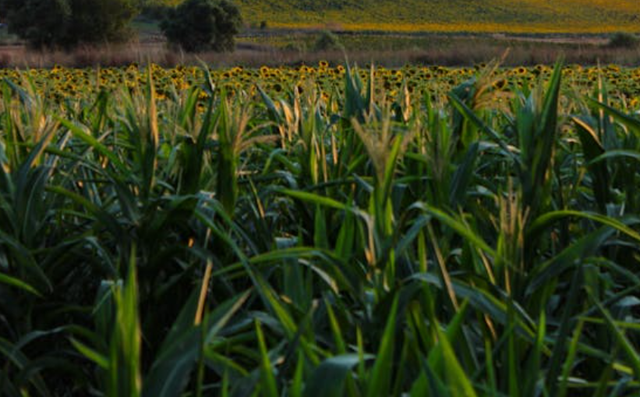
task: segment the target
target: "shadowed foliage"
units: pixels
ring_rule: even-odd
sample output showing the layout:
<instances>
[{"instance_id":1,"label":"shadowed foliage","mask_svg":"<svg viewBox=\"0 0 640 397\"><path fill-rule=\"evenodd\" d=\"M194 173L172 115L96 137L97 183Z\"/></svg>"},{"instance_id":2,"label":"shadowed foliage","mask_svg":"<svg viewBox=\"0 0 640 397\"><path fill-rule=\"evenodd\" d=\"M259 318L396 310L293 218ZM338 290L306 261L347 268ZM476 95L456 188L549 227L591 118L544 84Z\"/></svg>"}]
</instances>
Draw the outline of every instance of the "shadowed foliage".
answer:
<instances>
[{"instance_id":1,"label":"shadowed foliage","mask_svg":"<svg viewBox=\"0 0 640 397\"><path fill-rule=\"evenodd\" d=\"M165 18L161 24L161 28L170 43L177 44L185 50L190 52L212 50L220 52L233 51L235 46L234 37L241 30L242 20L239 9L231 2L226 0L187 0L176 7L167 11Z\"/></svg>"},{"instance_id":2,"label":"shadowed foliage","mask_svg":"<svg viewBox=\"0 0 640 397\"><path fill-rule=\"evenodd\" d=\"M5 0L0 4L6 12L9 30L27 41L30 46L38 48L47 47L57 47L68 48L83 43L103 43L126 40L130 35L128 24L138 11L133 0Z\"/></svg>"}]
</instances>

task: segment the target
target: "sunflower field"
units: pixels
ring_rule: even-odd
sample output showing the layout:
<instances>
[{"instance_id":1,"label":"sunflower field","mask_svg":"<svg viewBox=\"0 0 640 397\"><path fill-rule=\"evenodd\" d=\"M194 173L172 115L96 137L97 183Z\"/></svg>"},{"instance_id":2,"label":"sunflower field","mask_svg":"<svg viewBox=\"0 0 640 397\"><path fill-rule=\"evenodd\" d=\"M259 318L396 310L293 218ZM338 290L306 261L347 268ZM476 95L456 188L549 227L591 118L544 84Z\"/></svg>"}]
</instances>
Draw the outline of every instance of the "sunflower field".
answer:
<instances>
[{"instance_id":1,"label":"sunflower field","mask_svg":"<svg viewBox=\"0 0 640 397\"><path fill-rule=\"evenodd\" d=\"M92 100L99 91L116 92L126 87L130 92L141 89L146 85L150 74L154 83L156 100L173 99L192 88L202 88L205 83L205 74L200 67L182 66L166 69L154 64L146 69L133 64L126 67L97 69L93 68L77 69L57 66L50 69L32 69L25 71L14 69L0 69L0 78L9 80L18 85L33 84L37 92L49 100L60 102L69 99ZM396 99L405 86L413 98L418 98L428 93L432 99L445 99L450 90L477 75L479 71L490 71L494 91L514 92L530 89L541 81L545 82L552 76L552 67L545 65L530 67L496 68L486 64L479 64L474 67L408 66L398 69L375 67L373 71L375 95L388 99ZM332 66L326 61L320 61L318 65L302 65L298 67L262 67L258 69L246 69L240 66L227 69L209 70L208 75L217 92L223 90L230 95L239 92L258 98L258 85L271 96L284 96L295 91L302 93L307 87L318 91L325 101L332 95L344 96L346 67L340 64ZM630 101L633 106L637 105L640 97L640 68L627 68L614 65L584 67L580 65L569 65L563 69L562 74L566 87L580 94L591 94L601 80L606 83L612 99ZM370 71L369 66L354 73L361 79L369 78ZM199 90L199 100L207 97L206 90Z\"/></svg>"},{"instance_id":2,"label":"sunflower field","mask_svg":"<svg viewBox=\"0 0 640 397\"><path fill-rule=\"evenodd\" d=\"M0 70L0 395L7 396L523 396L632 396L640 394L640 69L571 66L500 68L495 63L471 68L420 67L359 69L322 62L315 66L213 69L182 66L167 70L157 66L92 69Z\"/></svg>"}]
</instances>

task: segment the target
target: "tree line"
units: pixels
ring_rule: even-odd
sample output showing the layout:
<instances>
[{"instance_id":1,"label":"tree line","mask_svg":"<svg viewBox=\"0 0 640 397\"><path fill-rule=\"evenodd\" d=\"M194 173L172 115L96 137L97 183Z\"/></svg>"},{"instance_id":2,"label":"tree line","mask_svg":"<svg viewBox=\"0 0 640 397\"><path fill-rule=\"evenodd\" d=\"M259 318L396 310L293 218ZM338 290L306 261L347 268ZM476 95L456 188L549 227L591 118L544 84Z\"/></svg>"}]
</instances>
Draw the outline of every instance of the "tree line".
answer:
<instances>
[{"instance_id":1,"label":"tree line","mask_svg":"<svg viewBox=\"0 0 640 397\"><path fill-rule=\"evenodd\" d=\"M10 33L15 34L25 41L30 47L38 49L71 49L79 45L91 45L124 42L128 40L135 34L130 22L144 10L151 10L157 18L161 19L160 26L169 43L180 46L187 51L201 51L205 50L230 51L234 49L234 37L239 33L242 26L242 20L239 9L229 0L187 0L182 2L174 0L0 0L0 18L6 22Z\"/></svg>"}]
</instances>

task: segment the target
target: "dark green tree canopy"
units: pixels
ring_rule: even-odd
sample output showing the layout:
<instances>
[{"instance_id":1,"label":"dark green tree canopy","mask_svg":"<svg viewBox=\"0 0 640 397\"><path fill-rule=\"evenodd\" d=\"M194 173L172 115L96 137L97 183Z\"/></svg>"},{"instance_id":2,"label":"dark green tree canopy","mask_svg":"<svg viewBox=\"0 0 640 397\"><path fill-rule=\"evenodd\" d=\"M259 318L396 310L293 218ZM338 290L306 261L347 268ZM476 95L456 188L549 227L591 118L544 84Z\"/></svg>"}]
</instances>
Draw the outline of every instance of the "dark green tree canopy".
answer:
<instances>
[{"instance_id":1,"label":"dark green tree canopy","mask_svg":"<svg viewBox=\"0 0 640 397\"><path fill-rule=\"evenodd\" d=\"M119 41L125 40L129 35L128 27L130 20L137 14L136 0L0 0L0 7L5 11L10 31L24 39L32 46L37 48L48 47L57 47L68 48L83 43L99 43Z\"/></svg>"},{"instance_id":2,"label":"dark green tree canopy","mask_svg":"<svg viewBox=\"0 0 640 397\"><path fill-rule=\"evenodd\" d=\"M223 51L233 51L235 45L234 38L240 31L242 24L240 12L236 5L226 0L188 0L169 11L166 18L161 25L162 30L170 43L179 45L185 50L191 52L206 50Z\"/></svg>"}]
</instances>

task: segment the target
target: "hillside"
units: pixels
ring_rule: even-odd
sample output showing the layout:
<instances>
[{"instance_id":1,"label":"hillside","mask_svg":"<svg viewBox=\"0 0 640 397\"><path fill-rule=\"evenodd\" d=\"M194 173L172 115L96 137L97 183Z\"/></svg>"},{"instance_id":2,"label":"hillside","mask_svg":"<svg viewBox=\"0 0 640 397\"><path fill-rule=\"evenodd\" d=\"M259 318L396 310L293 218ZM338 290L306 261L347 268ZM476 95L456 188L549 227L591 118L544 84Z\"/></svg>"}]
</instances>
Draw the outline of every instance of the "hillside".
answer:
<instances>
[{"instance_id":1,"label":"hillside","mask_svg":"<svg viewBox=\"0 0 640 397\"><path fill-rule=\"evenodd\" d=\"M484 31L560 33L582 32L587 33L622 31L640 32L640 1L635 0L463 0L236 0L242 9L245 20L254 26L265 20L272 27L318 27L329 26L344 30L447 31Z\"/></svg>"}]
</instances>

